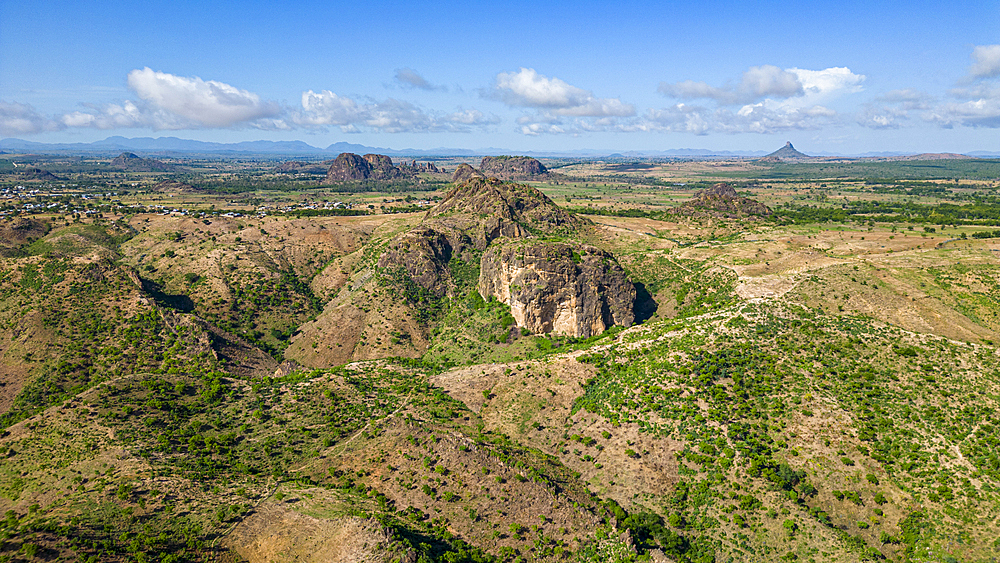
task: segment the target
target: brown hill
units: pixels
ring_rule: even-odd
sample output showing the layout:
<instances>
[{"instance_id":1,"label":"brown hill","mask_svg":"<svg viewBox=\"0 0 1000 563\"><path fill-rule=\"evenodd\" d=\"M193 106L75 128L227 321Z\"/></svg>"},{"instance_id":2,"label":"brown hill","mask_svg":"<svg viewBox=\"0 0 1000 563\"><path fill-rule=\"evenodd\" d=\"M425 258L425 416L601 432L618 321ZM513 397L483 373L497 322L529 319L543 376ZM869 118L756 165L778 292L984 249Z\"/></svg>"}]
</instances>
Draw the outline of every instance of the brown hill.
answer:
<instances>
[{"instance_id":1,"label":"brown hill","mask_svg":"<svg viewBox=\"0 0 1000 563\"><path fill-rule=\"evenodd\" d=\"M32 181L58 181L63 179L43 169L35 167L30 167L20 171L19 175L21 180Z\"/></svg>"},{"instance_id":2,"label":"brown hill","mask_svg":"<svg viewBox=\"0 0 1000 563\"><path fill-rule=\"evenodd\" d=\"M0 256L20 246L38 239L44 236L50 230L50 225L32 218L24 217L12 217L0 222Z\"/></svg>"},{"instance_id":3,"label":"brown hill","mask_svg":"<svg viewBox=\"0 0 1000 563\"><path fill-rule=\"evenodd\" d=\"M680 206L674 208L674 212L681 215L694 216L707 216L719 218L742 218L772 215L772 210L765 205L755 200L738 195L733 187L723 182L696 192L693 198Z\"/></svg>"},{"instance_id":4,"label":"brown hill","mask_svg":"<svg viewBox=\"0 0 1000 563\"><path fill-rule=\"evenodd\" d=\"M124 152L110 162L110 164L113 168L117 168L125 171L138 172L161 172L174 170L176 166L154 159L149 159L140 157L134 153Z\"/></svg>"}]
</instances>

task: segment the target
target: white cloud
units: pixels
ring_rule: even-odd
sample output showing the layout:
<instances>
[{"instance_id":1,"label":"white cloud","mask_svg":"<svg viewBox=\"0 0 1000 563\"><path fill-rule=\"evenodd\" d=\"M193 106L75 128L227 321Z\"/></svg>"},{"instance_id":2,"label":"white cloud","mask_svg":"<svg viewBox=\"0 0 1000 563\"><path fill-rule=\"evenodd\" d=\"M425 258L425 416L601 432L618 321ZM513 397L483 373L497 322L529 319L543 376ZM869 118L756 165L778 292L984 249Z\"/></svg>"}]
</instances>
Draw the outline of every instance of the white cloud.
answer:
<instances>
[{"instance_id":1,"label":"white cloud","mask_svg":"<svg viewBox=\"0 0 1000 563\"><path fill-rule=\"evenodd\" d=\"M647 111L642 122L637 129L648 131L679 132L706 135L712 128L711 112L705 107L688 105L682 103L663 109L651 109Z\"/></svg>"},{"instance_id":2,"label":"white cloud","mask_svg":"<svg viewBox=\"0 0 1000 563\"><path fill-rule=\"evenodd\" d=\"M957 125L971 127L1000 128L1000 96L971 100L965 102L945 103L936 107L924 116L925 120L936 123L944 128L951 128Z\"/></svg>"},{"instance_id":3,"label":"white cloud","mask_svg":"<svg viewBox=\"0 0 1000 563\"><path fill-rule=\"evenodd\" d=\"M722 88L716 88L704 82L698 81L686 80L681 82L670 84L665 82L661 82L658 88L659 92L671 98L684 99L713 99L723 103L736 103L736 97L735 92Z\"/></svg>"},{"instance_id":4,"label":"white cloud","mask_svg":"<svg viewBox=\"0 0 1000 563\"><path fill-rule=\"evenodd\" d=\"M352 99L340 96L328 90L323 90L319 92L309 90L302 93L301 99L302 111L293 115L293 121L300 125L310 127L319 127L331 125L346 126L362 121L365 117L366 110Z\"/></svg>"},{"instance_id":5,"label":"white cloud","mask_svg":"<svg viewBox=\"0 0 1000 563\"><path fill-rule=\"evenodd\" d=\"M67 127L89 127L101 129L144 128L163 130L210 128L228 128L246 126L264 129L284 129L288 127L281 118L284 109L275 102L262 101L258 95L218 81L205 81L197 77L182 77L146 68L130 71L126 83L139 99L100 106L89 106L89 111L76 111L62 115L59 121Z\"/></svg>"},{"instance_id":6,"label":"white cloud","mask_svg":"<svg viewBox=\"0 0 1000 563\"><path fill-rule=\"evenodd\" d=\"M802 95L804 88L802 77L797 74L794 69L787 71L772 65L765 65L757 67L752 67L742 75L739 90L747 95L752 96L756 99L767 97L785 98Z\"/></svg>"},{"instance_id":7,"label":"white cloud","mask_svg":"<svg viewBox=\"0 0 1000 563\"><path fill-rule=\"evenodd\" d=\"M716 112L715 118L717 131L731 133L760 133L764 134L784 131L817 129L833 120L837 115L835 111L820 105L815 105L807 107L792 107L781 105L774 106L765 102L757 104L742 106L736 113L725 111Z\"/></svg>"},{"instance_id":8,"label":"white cloud","mask_svg":"<svg viewBox=\"0 0 1000 563\"><path fill-rule=\"evenodd\" d=\"M973 50L972 55L973 63L969 71L971 76L978 78L991 78L1000 76L1000 45L985 45L983 46L976 46Z\"/></svg>"},{"instance_id":9,"label":"white cloud","mask_svg":"<svg viewBox=\"0 0 1000 563\"><path fill-rule=\"evenodd\" d=\"M496 118L486 116L476 109L462 110L444 116L434 113L429 113L409 102L390 98L383 101L373 101L359 102L351 98L338 95L328 90L317 92L310 90L302 93L302 111L291 111L291 121L298 126L313 128L324 128L328 126L338 126L345 133L359 132L366 128L387 133L412 132L466 132L478 128L484 129L496 123Z\"/></svg>"},{"instance_id":10,"label":"white cloud","mask_svg":"<svg viewBox=\"0 0 1000 563\"><path fill-rule=\"evenodd\" d=\"M804 95L804 88L799 76L792 70L784 70L772 65L763 65L750 68L745 71L736 85L721 87L714 87L704 82L688 80L672 84L664 82L659 85L658 91L666 96L679 99L711 99L723 105L751 103L768 97L785 98Z\"/></svg>"},{"instance_id":11,"label":"white cloud","mask_svg":"<svg viewBox=\"0 0 1000 563\"><path fill-rule=\"evenodd\" d=\"M149 127L156 129L175 129L170 125L178 123L176 118L162 112L149 112L145 111L132 101L127 101L121 104L108 104L96 109L93 113L77 111L63 115L60 120L68 127L88 127L100 129L111 129Z\"/></svg>"},{"instance_id":12,"label":"white cloud","mask_svg":"<svg viewBox=\"0 0 1000 563\"><path fill-rule=\"evenodd\" d=\"M454 124L458 124L468 126L483 126L494 125L500 121L498 117L494 116L487 116L478 110L472 109L468 110L460 110L444 117L444 120Z\"/></svg>"},{"instance_id":13,"label":"white cloud","mask_svg":"<svg viewBox=\"0 0 1000 563\"><path fill-rule=\"evenodd\" d=\"M31 105L14 102L8 102L0 101L0 135L23 135L62 129L62 124L52 120L38 113Z\"/></svg>"},{"instance_id":14,"label":"white cloud","mask_svg":"<svg viewBox=\"0 0 1000 563\"><path fill-rule=\"evenodd\" d=\"M416 71L409 68L396 69L395 76L395 81L406 88L415 88L425 90L444 90L444 86L436 86L432 84Z\"/></svg>"},{"instance_id":15,"label":"white cloud","mask_svg":"<svg viewBox=\"0 0 1000 563\"><path fill-rule=\"evenodd\" d=\"M597 98L589 91L571 85L557 78L550 78L538 73L533 69L521 68L518 72L498 73L493 88L488 95L498 99L509 106L542 109L554 115L582 117L603 117L608 116L625 117L635 115L635 108L631 104L627 104L616 98Z\"/></svg>"},{"instance_id":16,"label":"white cloud","mask_svg":"<svg viewBox=\"0 0 1000 563\"><path fill-rule=\"evenodd\" d=\"M903 123L908 120L909 114L906 110L900 107L890 105L868 104L863 109L856 117L856 122L861 125L873 129L896 129L902 127Z\"/></svg>"},{"instance_id":17,"label":"white cloud","mask_svg":"<svg viewBox=\"0 0 1000 563\"><path fill-rule=\"evenodd\" d=\"M789 72L795 74L802 85L803 91L803 98L814 100L818 98L859 92L863 89L862 84L867 78L863 75L855 74L845 67L833 67L817 71L794 68L788 69Z\"/></svg>"},{"instance_id":18,"label":"white cloud","mask_svg":"<svg viewBox=\"0 0 1000 563\"><path fill-rule=\"evenodd\" d=\"M277 117L281 112L280 106L273 102L262 101L258 95L215 80L205 81L197 77L182 77L152 70L147 67L141 70L134 70L129 73L127 83L139 98L158 110L162 110L198 127L225 128L248 123L259 119Z\"/></svg>"}]
</instances>

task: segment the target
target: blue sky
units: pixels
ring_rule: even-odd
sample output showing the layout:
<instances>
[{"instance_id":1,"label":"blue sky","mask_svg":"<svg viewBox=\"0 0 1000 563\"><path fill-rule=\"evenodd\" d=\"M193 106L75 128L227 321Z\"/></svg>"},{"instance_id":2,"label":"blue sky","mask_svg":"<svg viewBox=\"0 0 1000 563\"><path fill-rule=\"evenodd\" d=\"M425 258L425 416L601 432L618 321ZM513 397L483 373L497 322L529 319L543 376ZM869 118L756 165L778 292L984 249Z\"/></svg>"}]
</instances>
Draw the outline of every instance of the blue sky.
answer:
<instances>
[{"instance_id":1,"label":"blue sky","mask_svg":"<svg viewBox=\"0 0 1000 563\"><path fill-rule=\"evenodd\" d=\"M1000 149L1000 2L757 2L511 2L483 3L296 2L288 5L260 2L17 2L0 0L0 136L47 142L86 142L111 136L170 136L211 141L301 140L321 148L338 140L392 148L495 147L519 150L607 149L616 151L703 148L718 150L772 150L789 140L805 152L856 154L869 151L960 152Z\"/></svg>"}]
</instances>

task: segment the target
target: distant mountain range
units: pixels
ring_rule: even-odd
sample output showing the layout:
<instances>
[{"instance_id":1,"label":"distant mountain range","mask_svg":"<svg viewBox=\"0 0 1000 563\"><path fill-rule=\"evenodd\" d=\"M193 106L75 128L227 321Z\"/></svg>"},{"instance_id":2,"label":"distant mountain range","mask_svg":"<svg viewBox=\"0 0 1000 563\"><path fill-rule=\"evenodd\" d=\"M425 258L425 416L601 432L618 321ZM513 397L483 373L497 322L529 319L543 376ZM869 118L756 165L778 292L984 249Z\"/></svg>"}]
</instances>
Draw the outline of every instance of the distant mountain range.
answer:
<instances>
[{"instance_id":1,"label":"distant mountain range","mask_svg":"<svg viewBox=\"0 0 1000 563\"><path fill-rule=\"evenodd\" d=\"M235 143L222 143L191 140L172 137L143 137L131 138L112 136L100 141L85 143L42 143L12 138L0 139L0 151L26 151L36 153L105 153L116 154L124 151L166 154L173 153L252 154L294 156L335 155L346 152L360 154L373 153L394 156L432 156L453 157L495 155L524 155L538 157L571 157L587 158L602 157L614 159L655 158L756 158L768 155L767 151L733 151L683 148L656 151L652 150L620 151L588 149L557 151L528 151L490 147L475 149L450 148L444 147L425 149L376 147L344 142L333 143L325 148L316 147L301 141L247 141ZM871 152L849 156L853 158L890 157L907 156L913 153L895 152ZM975 151L965 155L980 158L1000 158L1000 152ZM818 152L813 156L846 156L830 153Z\"/></svg>"}]
</instances>

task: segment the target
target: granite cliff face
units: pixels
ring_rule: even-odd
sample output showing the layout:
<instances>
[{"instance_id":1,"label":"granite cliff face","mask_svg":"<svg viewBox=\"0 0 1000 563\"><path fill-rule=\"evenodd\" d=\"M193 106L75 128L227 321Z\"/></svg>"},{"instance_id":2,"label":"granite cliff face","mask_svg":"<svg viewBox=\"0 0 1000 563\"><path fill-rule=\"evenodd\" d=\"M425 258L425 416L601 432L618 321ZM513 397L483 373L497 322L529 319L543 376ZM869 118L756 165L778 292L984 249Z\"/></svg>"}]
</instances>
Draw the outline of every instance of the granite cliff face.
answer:
<instances>
[{"instance_id":1,"label":"granite cliff face","mask_svg":"<svg viewBox=\"0 0 1000 563\"><path fill-rule=\"evenodd\" d=\"M721 218L742 218L772 215L772 210L764 204L750 198L739 196L733 187L724 183L719 183L709 188L696 192L693 198L675 209L678 214L696 216L705 216Z\"/></svg>"},{"instance_id":2,"label":"granite cliff face","mask_svg":"<svg viewBox=\"0 0 1000 563\"><path fill-rule=\"evenodd\" d=\"M487 156L482 159L480 166L480 172L485 175L507 180L527 180L548 174L547 168L536 159L524 156Z\"/></svg>"},{"instance_id":3,"label":"granite cliff face","mask_svg":"<svg viewBox=\"0 0 1000 563\"><path fill-rule=\"evenodd\" d=\"M612 255L591 246L526 241L492 247L482 258L478 290L483 297L492 297L510 306L511 314L519 326L536 333L551 333L584 338L599 334L612 326L630 326L635 320L634 309L636 290Z\"/></svg>"}]
</instances>

